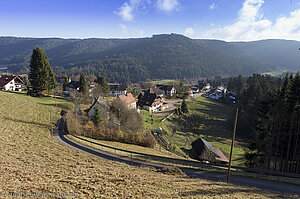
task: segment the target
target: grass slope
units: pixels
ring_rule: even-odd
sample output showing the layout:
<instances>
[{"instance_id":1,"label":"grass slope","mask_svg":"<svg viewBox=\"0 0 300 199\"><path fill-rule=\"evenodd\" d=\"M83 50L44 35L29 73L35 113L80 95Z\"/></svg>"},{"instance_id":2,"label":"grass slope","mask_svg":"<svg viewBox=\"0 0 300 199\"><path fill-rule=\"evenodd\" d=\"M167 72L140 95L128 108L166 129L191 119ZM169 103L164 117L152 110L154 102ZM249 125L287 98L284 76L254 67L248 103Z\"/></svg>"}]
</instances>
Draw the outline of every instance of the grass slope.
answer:
<instances>
[{"instance_id":1,"label":"grass slope","mask_svg":"<svg viewBox=\"0 0 300 199\"><path fill-rule=\"evenodd\" d=\"M190 113L191 114L190 119L190 128L186 130L186 133L184 133L185 126L184 128L185 123L181 125L181 129L176 131L176 133L172 136L171 129L172 123L178 121L178 116L172 116L166 120L162 124L160 121L164 118L154 116L154 122L152 126L150 114L145 111L142 111L144 118L144 128L156 129L159 127L163 128L167 132L163 136L167 141L173 145L174 149L184 155L186 153L190 153L191 147L191 142L192 142L200 137L202 137L212 144L214 146L220 148L227 157L229 158L232 133L232 128L230 118L233 118L234 112L234 107L227 105L222 104L215 101L210 100L203 97L198 98L187 102ZM240 166L244 166L244 147L245 143L239 137L237 131L237 137L234 148L233 153L233 160L232 165Z\"/></svg>"},{"instance_id":2,"label":"grass slope","mask_svg":"<svg viewBox=\"0 0 300 199\"><path fill-rule=\"evenodd\" d=\"M296 196L272 193L250 188L230 185L198 179L191 179L180 175L174 176L161 173L149 168L137 168L116 162L106 161L101 159L64 146L56 143L50 134L50 111L52 111L53 121L59 117L59 112L61 107L65 108L69 106L67 101L61 100L57 100L59 106L54 105L54 99L50 98L34 98L21 94L8 93L0 91L0 165L0 197L7 198L4 194L13 193L28 192L47 193L69 192L78 194L78 198L182 198L182 197L193 198L296 198Z\"/></svg>"}]
</instances>

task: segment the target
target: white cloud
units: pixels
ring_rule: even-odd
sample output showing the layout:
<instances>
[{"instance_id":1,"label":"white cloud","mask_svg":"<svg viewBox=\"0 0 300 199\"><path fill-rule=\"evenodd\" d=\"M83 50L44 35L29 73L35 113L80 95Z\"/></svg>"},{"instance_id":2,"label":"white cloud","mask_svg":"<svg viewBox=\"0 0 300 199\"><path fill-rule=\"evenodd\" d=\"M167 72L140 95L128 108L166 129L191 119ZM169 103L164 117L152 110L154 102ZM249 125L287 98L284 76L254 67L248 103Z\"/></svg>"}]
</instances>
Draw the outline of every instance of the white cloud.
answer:
<instances>
[{"instance_id":1,"label":"white cloud","mask_svg":"<svg viewBox=\"0 0 300 199\"><path fill-rule=\"evenodd\" d=\"M194 31L192 27L188 27L190 28L185 29L184 34L185 35L189 37L193 36L195 32Z\"/></svg>"},{"instance_id":2,"label":"white cloud","mask_svg":"<svg viewBox=\"0 0 300 199\"><path fill-rule=\"evenodd\" d=\"M129 2L125 2L118 10L118 11L114 13L118 15L122 18L123 21L132 21L134 18L134 12L137 8L141 2L141 0L130 0Z\"/></svg>"},{"instance_id":3,"label":"white cloud","mask_svg":"<svg viewBox=\"0 0 300 199\"><path fill-rule=\"evenodd\" d=\"M216 8L216 7L215 3L211 3L213 4L210 4L209 9L212 10Z\"/></svg>"},{"instance_id":4,"label":"white cloud","mask_svg":"<svg viewBox=\"0 0 300 199\"><path fill-rule=\"evenodd\" d=\"M203 37L221 39L229 41L239 40L242 41L247 41L265 39L271 39L280 38L289 39L300 40L300 9L294 11L289 14L289 16L280 16L273 22L267 19L264 15L262 10L263 0L245 0L243 6L238 13L238 16L235 22L231 24L224 27L212 29L204 33Z\"/></svg>"},{"instance_id":5,"label":"white cloud","mask_svg":"<svg viewBox=\"0 0 300 199\"><path fill-rule=\"evenodd\" d=\"M170 12L174 10L178 10L178 6L180 5L178 1L179 0L157 0L157 3L156 4L158 9L163 11L166 12Z\"/></svg>"}]
</instances>

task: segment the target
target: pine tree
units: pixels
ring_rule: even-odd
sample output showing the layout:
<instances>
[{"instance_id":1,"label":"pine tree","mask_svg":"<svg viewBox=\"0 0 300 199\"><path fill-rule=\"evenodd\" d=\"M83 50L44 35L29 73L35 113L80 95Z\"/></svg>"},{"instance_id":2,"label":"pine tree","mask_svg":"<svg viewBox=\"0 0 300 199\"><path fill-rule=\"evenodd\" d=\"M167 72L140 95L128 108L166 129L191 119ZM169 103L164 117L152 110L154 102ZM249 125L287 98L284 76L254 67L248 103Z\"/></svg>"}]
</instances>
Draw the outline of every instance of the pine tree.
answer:
<instances>
[{"instance_id":1,"label":"pine tree","mask_svg":"<svg viewBox=\"0 0 300 199\"><path fill-rule=\"evenodd\" d=\"M24 83L27 89L28 90L29 90L30 84L28 79L25 75L24 79Z\"/></svg>"},{"instance_id":2,"label":"pine tree","mask_svg":"<svg viewBox=\"0 0 300 199\"><path fill-rule=\"evenodd\" d=\"M85 73L81 73L80 78L80 84L79 91L83 93L86 93L88 90L88 83L84 74Z\"/></svg>"},{"instance_id":3,"label":"pine tree","mask_svg":"<svg viewBox=\"0 0 300 199\"><path fill-rule=\"evenodd\" d=\"M99 74L96 81L101 87L101 92L105 94L105 95L109 94L110 90L110 87L108 85L105 77L100 75L101 74Z\"/></svg>"},{"instance_id":4,"label":"pine tree","mask_svg":"<svg viewBox=\"0 0 300 199\"><path fill-rule=\"evenodd\" d=\"M100 125L101 121L102 121L100 108L97 106L95 108L95 114L93 120L93 121L96 127L97 126L98 127Z\"/></svg>"},{"instance_id":5,"label":"pine tree","mask_svg":"<svg viewBox=\"0 0 300 199\"><path fill-rule=\"evenodd\" d=\"M56 83L52 69L47 59L47 57L42 48L36 47L33 51L30 62L30 65L29 80L32 86L34 91L51 90L52 90L56 87Z\"/></svg>"},{"instance_id":6,"label":"pine tree","mask_svg":"<svg viewBox=\"0 0 300 199\"><path fill-rule=\"evenodd\" d=\"M181 110L184 114L188 113L188 109L185 99L183 99L181 106Z\"/></svg>"},{"instance_id":7,"label":"pine tree","mask_svg":"<svg viewBox=\"0 0 300 199\"><path fill-rule=\"evenodd\" d=\"M69 79L68 76L65 76L63 84L63 91L66 91L67 89L67 84L69 83Z\"/></svg>"}]
</instances>

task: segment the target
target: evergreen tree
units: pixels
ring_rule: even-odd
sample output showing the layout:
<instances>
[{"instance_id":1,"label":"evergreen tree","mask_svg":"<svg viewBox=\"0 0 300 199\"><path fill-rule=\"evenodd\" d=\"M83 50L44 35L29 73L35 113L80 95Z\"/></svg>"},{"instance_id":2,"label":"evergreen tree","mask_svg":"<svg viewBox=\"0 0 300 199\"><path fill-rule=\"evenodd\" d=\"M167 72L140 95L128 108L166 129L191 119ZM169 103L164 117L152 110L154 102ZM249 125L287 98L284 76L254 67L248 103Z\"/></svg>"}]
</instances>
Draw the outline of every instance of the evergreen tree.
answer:
<instances>
[{"instance_id":1,"label":"evergreen tree","mask_svg":"<svg viewBox=\"0 0 300 199\"><path fill-rule=\"evenodd\" d=\"M188 109L185 99L183 99L181 106L181 110L184 114L188 113Z\"/></svg>"},{"instance_id":2,"label":"evergreen tree","mask_svg":"<svg viewBox=\"0 0 300 199\"><path fill-rule=\"evenodd\" d=\"M67 89L67 84L69 83L69 79L68 76L65 76L63 84L63 91L66 91Z\"/></svg>"},{"instance_id":3,"label":"evergreen tree","mask_svg":"<svg viewBox=\"0 0 300 199\"><path fill-rule=\"evenodd\" d=\"M93 120L93 121L96 127L97 125L97 128L100 124L102 120L100 108L97 106L95 108L95 114Z\"/></svg>"},{"instance_id":4,"label":"evergreen tree","mask_svg":"<svg viewBox=\"0 0 300 199\"><path fill-rule=\"evenodd\" d=\"M27 89L28 90L29 90L30 84L28 79L25 75L24 79L24 83Z\"/></svg>"},{"instance_id":5,"label":"evergreen tree","mask_svg":"<svg viewBox=\"0 0 300 199\"><path fill-rule=\"evenodd\" d=\"M81 73L80 78L80 84L79 91L83 93L86 93L88 90L88 83L84 74L85 73Z\"/></svg>"},{"instance_id":6,"label":"evergreen tree","mask_svg":"<svg viewBox=\"0 0 300 199\"><path fill-rule=\"evenodd\" d=\"M97 78L96 83L98 83L101 87L101 92L105 94L105 95L109 94L110 90L110 88L107 83L106 79L103 75L102 77L100 73Z\"/></svg>"},{"instance_id":7,"label":"evergreen tree","mask_svg":"<svg viewBox=\"0 0 300 199\"><path fill-rule=\"evenodd\" d=\"M47 59L47 57L42 48L36 47L33 51L30 62L30 65L29 80L32 86L34 91L48 90L52 90L56 87L56 83L52 69Z\"/></svg>"}]
</instances>

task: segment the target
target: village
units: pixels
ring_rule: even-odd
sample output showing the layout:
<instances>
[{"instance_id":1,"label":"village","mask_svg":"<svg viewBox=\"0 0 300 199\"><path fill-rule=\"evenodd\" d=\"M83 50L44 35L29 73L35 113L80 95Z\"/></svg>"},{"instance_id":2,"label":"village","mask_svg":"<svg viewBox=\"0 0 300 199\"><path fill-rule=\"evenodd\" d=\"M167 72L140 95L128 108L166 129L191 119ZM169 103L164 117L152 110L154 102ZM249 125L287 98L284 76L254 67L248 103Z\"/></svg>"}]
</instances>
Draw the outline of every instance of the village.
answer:
<instances>
[{"instance_id":1,"label":"village","mask_svg":"<svg viewBox=\"0 0 300 199\"><path fill-rule=\"evenodd\" d=\"M213 100L219 100L227 95L235 104L235 99L232 94L228 95L226 89L222 85L212 88L206 80L200 80L195 84L186 85L181 81L171 81L166 84L154 83L158 81L149 82L133 83L124 84L108 83L104 82L105 85L99 85L96 78L86 78L93 81L87 81L87 93L83 96L80 91L81 82L73 80L73 77L55 77L58 87L51 93L46 94L42 91L36 96L53 95L71 100L83 98L77 105L77 110L80 114L85 113L92 122L98 109L101 113L101 119L109 119L113 118L114 122L118 127L121 124L120 117L111 117L109 113L111 109L111 105L114 100L121 102L126 108L134 111L141 115L141 110L145 115L145 110L152 118L152 126L154 122L153 116L167 118L176 112L182 105L183 101L193 100L199 97L204 97ZM219 148L214 147L201 137L190 144L195 154L202 160L206 162L211 162L228 163L228 160ZM6 91L25 92L32 95L26 75L17 76L5 74L0 76L0 90ZM162 145L163 138L157 135L156 131L152 131L153 135L158 143ZM171 148L172 143L163 146L168 150L174 152ZM105 92L100 88L104 86L108 87Z\"/></svg>"}]
</instances>

